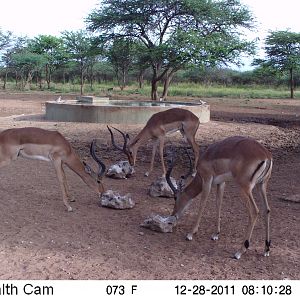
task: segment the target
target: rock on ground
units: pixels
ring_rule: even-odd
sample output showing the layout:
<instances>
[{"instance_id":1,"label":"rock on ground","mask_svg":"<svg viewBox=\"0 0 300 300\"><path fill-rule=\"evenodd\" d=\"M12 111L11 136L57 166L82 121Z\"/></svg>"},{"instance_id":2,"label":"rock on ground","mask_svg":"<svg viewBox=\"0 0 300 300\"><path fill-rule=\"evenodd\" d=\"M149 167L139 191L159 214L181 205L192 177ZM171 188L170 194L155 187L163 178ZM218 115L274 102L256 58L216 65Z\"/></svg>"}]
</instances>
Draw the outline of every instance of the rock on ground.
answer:
<instances>
[{"instance_id":1,"label":"rock on ground","mask_svg":"<svg viewBox=\"0 0 300 300\"><path fill-rule=\"evenodd\" d=\"M165 233L172 232L173 230L173 228L176 224L176 218L173 216L166 216L166 217L159 215L152 215L145 219L144 222L140 225L143 227L151 229L151 230Z\"/></svg>"},{"instance_id":2,"label":"rock on ground","mask_svg":"<svg viewBox=\"0 0 300 300\"><path fill-rule=\"evenodd\" d=\"M117 209L129 209L134 207L135 206L135 202L131 199L130 194L125 194L127 195L122 196L118 193L111 190L109 190L102 194L100 201L101 205L107 207Z\"/></svg>"}]
</instances>

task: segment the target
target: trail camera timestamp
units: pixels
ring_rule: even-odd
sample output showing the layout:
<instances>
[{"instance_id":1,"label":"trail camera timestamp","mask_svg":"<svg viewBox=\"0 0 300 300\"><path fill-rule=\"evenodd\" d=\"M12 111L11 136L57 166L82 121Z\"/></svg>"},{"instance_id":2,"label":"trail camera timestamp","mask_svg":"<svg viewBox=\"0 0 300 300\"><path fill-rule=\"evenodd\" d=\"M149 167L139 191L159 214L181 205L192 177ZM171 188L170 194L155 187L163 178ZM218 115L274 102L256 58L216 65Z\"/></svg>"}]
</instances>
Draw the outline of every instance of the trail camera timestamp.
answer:
<instances>
[{"instance_id":1,"label":"trail camera timestamp","mask_svg":"<svg viewBox=\"0 0 300 300\"><path fill-rule=\"evenodd\" d=\"M200 284L202 285L194 285L190 286L186 285L176 285L175 290L177 295L220 295L218 296L225 295L247 296L256 295L285 295L287 296L292 295L292 286L283 284L279 285L274 285L270 284L266 285L240 285L236 286L235 284L229 285L216 284L214 285L206 285Z\"/></svg>"}]
</instances>

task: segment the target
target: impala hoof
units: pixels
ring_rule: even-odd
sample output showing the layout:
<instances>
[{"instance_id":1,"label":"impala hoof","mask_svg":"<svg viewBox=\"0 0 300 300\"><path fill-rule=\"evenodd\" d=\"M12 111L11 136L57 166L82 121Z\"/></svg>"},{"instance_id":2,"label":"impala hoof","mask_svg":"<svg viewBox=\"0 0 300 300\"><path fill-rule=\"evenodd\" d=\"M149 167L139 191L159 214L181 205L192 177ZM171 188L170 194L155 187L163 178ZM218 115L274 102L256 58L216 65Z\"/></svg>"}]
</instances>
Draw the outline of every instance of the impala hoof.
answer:
<instances>
[{"instance_id":1,"label":"impala hoof","mask_svg":"<svg viewBox=\"0 0 300 300\"><path fill-rule=\"evenodd\" d=\"M215 241L219 240L219 235L217 234L213 234L211 237L211 239Z\"/></svg>"},{"instance_id":2,"label":"impala hoof","mask_svg":"<svg viewBox=\"0 0 300 300\"><path fill-rule=\"evenodd\" d=\"M73 211L72 207L68 207L68 212L73 212Z\"/></svg>"},{"instance_id":3,"label":"impala hoof","mask_svg":"<svg viewBox=\"0 0 300 300\"><path fill-rule=\"evenodd\" d=\"M150 176L149 175L149 172L147 172L143 175L146 177Z\"/></svg>"},{"instance_id":4,"label":"impala hoof","mask_svg":"<svg viewBox=\"0 0 300 300\"><path fill-rule=\"evenodd\" d=\"M188 235L187 233L186 240L191 241L192 241L193 237L193 235L194 234L190 233Z\"/></svg>"},{"instance_id":5,"label":"impala hoof","mask_svg":"<svg viewBox=\"0 0 300 300\"><path fill-rule=\"evenodd\" d=\"M270 256L270 252L268 251L264 253L265 258L266 257L269 257Z\"/></svg>"},{"instance_id":6,"label":"impala hoof","mask_svg":"<svg viewBox=\"0 0 300 300\"><path fill-rule=\"evenodd\" d=\"M235 252L234 258L238 260L241 258L241 254L242 253L238 252L236 254Z\"/></svg>"}]
</instances>

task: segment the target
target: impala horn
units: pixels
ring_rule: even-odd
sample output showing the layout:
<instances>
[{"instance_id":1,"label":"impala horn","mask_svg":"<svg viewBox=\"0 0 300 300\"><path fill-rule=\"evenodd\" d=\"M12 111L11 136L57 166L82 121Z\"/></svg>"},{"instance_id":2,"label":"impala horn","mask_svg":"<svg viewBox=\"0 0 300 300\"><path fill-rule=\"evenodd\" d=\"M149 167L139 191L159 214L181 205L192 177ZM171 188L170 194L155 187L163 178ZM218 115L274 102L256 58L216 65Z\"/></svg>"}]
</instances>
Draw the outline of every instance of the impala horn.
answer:
<instances>
[{"instance_id":1,"label":"impala horn","mask_svg":"<svg viewBox=\"0 0 300 300\"><path fill-rule=\"evenodd\" d=\"M166 180L167 182L174 194L175 196L178 192L178 189L174 186L170 178L172 170L173 170L174 164L174 152L173 150L171 156L168 160L168 169L166 173Z\"/></svg>"},{"instance_id":2,"label":"impala horn","mask_svg":"<svg viewBox=\"0 0 300 300\"><path fill-rule=\"evenodd\" d=\"M170 178L171 177L171 173L173 169L174 165L174 157L175 155L173 150L171 156L171 157L168 161L168 169L166 173L166 180L174 194L175 195L180 191L182 191L185 185L185 182L188 177L193 173L192 162L191 157L186 147L185 149L185 153L187 154L189 161L189 168L188 172L184 175L181 176L179 181L178 182L178 188L175 188Z\"/></svg>"},{"instance_id":3,"label":"impala horn","mask_svg":"<svg viewBox=\"0 0 300 300\"><path fill-rule=\"evenodd\" d=\"M119 147L121 146L116 145L114 138L113 132L112 131L108 125L107 127L110 133L111 137L112 144L115 148L116 149L125 153L126 155L127 151L126 149L127 147L127 142L129 138L129 135L114 127L111 127L114 129L119 132L122 136L124 140L123 148Z\"/></svg>"},{"instance_id":4,"label":"impala horn","mask_svg":"<svg viewBox=\"0 0 300 300\"><path fill-rule=\"evenodd\" d=\"M90 153L92 157L97 163L99 167L98 174L97 173L99 181L100 180L105 172L106 168L105 164L101 161L99 157L97 157L96 152L96 139L93 139L90 146Z\"/></svg>"},{"instance_id":5,"label":"impala horn","mask_svg":"<svg viewBox=\"0 0 300 300\"><path fill-rule=\"evenodd\" d=\"M193 174L193 170L192 161L191 157L187 148L185 147L184 149L189 161L189 167L188 172L184 175L181 176L179 182L178 181L179 190L183 190L184 187L186 183L186 179Z\"/></svg>"}]
</instances>

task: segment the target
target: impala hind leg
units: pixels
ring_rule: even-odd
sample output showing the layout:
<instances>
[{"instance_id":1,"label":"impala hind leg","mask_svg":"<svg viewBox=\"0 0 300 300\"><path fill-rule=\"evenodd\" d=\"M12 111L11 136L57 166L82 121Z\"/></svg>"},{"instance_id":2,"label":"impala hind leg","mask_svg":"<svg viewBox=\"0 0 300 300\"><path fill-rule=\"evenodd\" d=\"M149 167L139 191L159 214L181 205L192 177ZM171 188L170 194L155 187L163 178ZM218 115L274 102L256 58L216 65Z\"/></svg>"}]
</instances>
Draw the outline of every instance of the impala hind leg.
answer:
<instances>
[{"instance_id":1,"label":"impala hind leg","mask_svg":"<svg viewBox=\"0 0 300 300\"><path fill-rule=\"evenodd\" d=\"M216 203L217 219L216 233L212 235L211 239L213 240L217 240L219 239L220 229L221 214L221 210L223 198L225 186L225 182L222 183L217 185Z\"/></svg>"},{"instance_id":2,"label":"impala hind leg","mask_svg":"<svg viewBox=\"0 0 300 300\"><path fill-rule=\"evenodd\" d=\"M57 160L53 160L53 162L56 172L59 183L62 191L63 197L63 201L68 211L68 212L72 212L73 210L69 203L69 194L67 182L66 178L65 173L62 166L62 161L59 159L55 159Z\"/></svg>"},{"instance_id":3,"label":"impala hind leg","mask_svg":"<svg viewBox=\"0 0 300 300\"><path fill-rule=\"evenodd\" d=\"M271 211L268 203L267 196L267 191L266 193L267 187L267 181L258 184L258 191L260 195L263 200L264 208L264 217L266 234L265 243L265 247L264 256L269 256L270 254L270 247L271 243L270 236L270 213Z\"/></svg>"},{"instance_id":4,"label":"impala hind leg","mask_svg":"<svg viewBox=\"0 0 300 300\"><path fill-rule=\"evenodd\" d=\"M249 216L248 224L245 235L244 242L241 247L239 251L235 253L234 258L239 259L240 259L242 255L246 252L250 245L250 241L255 224L259 213L259 210L256 204L252 194L252 190L248 187L243 189L242 188L242 193L243 197L242 198L245 202L245 204L248 210Z\"/></svg>"}]
</instances>

